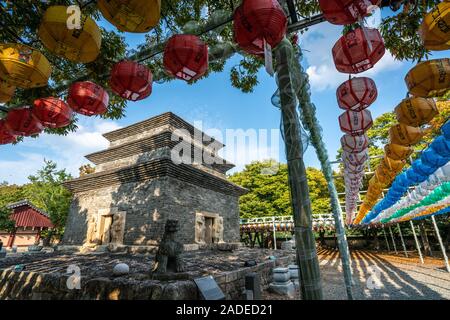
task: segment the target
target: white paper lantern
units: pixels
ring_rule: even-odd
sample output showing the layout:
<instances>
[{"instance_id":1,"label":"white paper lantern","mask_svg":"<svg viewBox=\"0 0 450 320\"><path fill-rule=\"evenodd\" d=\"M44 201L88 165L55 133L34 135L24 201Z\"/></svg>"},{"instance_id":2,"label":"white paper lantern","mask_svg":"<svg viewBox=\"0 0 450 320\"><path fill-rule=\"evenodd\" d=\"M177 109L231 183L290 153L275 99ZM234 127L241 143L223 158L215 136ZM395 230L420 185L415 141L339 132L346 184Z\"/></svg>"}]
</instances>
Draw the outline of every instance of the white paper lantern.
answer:
<instances>
[{"instance_id":1,"label":"white paper lantern","mask_svg":"<svg viewBox=\"0 0 450 320\"><path fill-rule=\"evenodd\" d=\"M373 124L372 116L369 110L358 111L347 111L342 114L339 118L339 122L341 130L345 133L354 136L362 135L369 129L370 129Z\"/></svg>"},{"instance_id":2,"label":"white paper lantern","mask_svg":"<svg viewBox=\"0 0 450 320\"><path fill-rule=\"evenodd\" d=\"M346 134L341 139L341 143L343 150L349 153L355 153L360 152L366 149L369 145L369 141L368 136L364 134L360 136L354 136Z\"/></svg>"},{"instance_id":3,"label":"white paper lantern","mask_svg":"<svg viewBox=\"0 0 450 320\"><path fill-rule=\"evenodd\" d=\"M343 153L344 157L344 161L345 161L353 165L358 166L363 165L369 158L368 150L366 149L358 153L351 153L345 152Z\"/></svg>"}]
</instances>

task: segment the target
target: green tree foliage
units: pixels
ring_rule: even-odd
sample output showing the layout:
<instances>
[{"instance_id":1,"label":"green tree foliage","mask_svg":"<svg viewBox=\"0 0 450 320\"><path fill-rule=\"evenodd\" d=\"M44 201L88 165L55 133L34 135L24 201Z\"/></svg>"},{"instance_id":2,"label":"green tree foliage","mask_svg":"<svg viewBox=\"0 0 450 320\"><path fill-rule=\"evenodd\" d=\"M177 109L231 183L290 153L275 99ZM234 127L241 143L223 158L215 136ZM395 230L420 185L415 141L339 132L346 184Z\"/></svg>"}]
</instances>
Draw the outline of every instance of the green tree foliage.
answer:
<instances>
[{"instance_id":1,"label":"green tree foliage","mask_svg":"<svg viewBox=\"0 0 450 320\"><path fill-rule=\"evenodd\" d=\"M6 182L3 182L0 186L0 208L2 208L8 205L9 204L23 200L25 197L22 186L14 185L10 185Z\"/></svg>"},{"instance_id":2,"label":"green tree foliage","mask_svg":"<svg viewBox=\"0 0 450 320\"><path fill-rule=\"evenodd\" d=\"M383 114L377 118L375 120L371 129L367 132L370 142L373 147L381 147L389 143L389 130L393 125L397 123L396 116L394 112L389 112Z\"/></svg>"},{"instance_id":3,"label":"green tree foliage","mask_svg":"<svg viewBox=\"0 0 450 320\"><path fill-rule=\"evenodd\" d=\"M0 208L5 207L6 205L26 199L39 208L48 213L52 222L55 226L54 235L60 236L63 232L71 200L71 193L61 184L65 181L72 179L71 175L66 173L65 169L61 170L57 169L57 164L51 161L45 161L43 168L34 175L29 176L29 183L22 186L10 185L3 183L0 187Z\"/></svg>"},{"instance_id":4,"label":"green tree foliage","mask_svg":"<svg viewBox=\"0 0 450 320\"><path fill-rule=\"evenodd\" d=\"M269 216L287 216L292 215L288 181L288 176L287 165L278 163L272 160L258 162L253 162L245 167L243 171L236 173L229 177L229 180L249 190L249 193L240 198L240 212L241 218L245 218ZM320 170L313 168L307 168L307 175L313 214L326 213L331 212L330 203L326 180Z\"/></svg>"},{"instance_id":5,"label":"green tree foliage","mask_svg":"<svg viewBox=\"0 0 450 320\"><path fill-rule=\"evenodd\" d=\"M0 207L0 230L3 231L12 232L15 228L15 223L10 218L11 212L12 211L4 207Z\"/></svg>"}]
</instances>

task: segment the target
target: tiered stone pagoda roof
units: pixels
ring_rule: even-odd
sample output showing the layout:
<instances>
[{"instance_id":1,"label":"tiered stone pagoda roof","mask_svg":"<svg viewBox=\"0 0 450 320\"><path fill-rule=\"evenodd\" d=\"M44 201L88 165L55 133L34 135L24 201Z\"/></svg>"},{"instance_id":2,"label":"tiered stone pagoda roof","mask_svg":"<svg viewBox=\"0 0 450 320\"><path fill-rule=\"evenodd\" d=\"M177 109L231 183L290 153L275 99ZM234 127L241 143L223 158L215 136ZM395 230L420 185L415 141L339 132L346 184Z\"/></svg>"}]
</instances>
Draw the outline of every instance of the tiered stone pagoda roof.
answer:
<instances>
[{"instance_id":1,"label":"tiered stone pagoda roof","mask_svg":"<svg viewBox=\"0 0 450 320\"><path fill-rule=\"evenodd\" d=\"M235 166L220 158L217 153L224 145L205 134L174 114L169 112L112 132L103 135L111 143L109 148L86 156L91 161L97 165L96 172L64 183L72 192L82 192L115 184L144 181L165 176L227 194L240 195L245 194L247 190L227 181L225 173ZM175 164L171 158L171 149L181 143L185 144L186 150L190 149L193 156L195 152L206 152L217 160L215 164ZM200 141L196 141L193 137L205 137Z\"/></svg>"}]
</instances>

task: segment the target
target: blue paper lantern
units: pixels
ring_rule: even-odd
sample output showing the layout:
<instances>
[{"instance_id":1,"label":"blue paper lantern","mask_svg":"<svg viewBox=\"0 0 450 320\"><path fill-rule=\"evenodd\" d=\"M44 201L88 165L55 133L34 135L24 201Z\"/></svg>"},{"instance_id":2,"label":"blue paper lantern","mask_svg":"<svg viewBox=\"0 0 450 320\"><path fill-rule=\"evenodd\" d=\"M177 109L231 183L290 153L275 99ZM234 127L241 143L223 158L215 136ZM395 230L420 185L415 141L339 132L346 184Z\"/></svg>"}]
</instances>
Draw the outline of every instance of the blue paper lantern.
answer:
<instances>
[{"instance_id":1,"label":"blue paper lantern","mask_svg":"<svg viewBox=\"0 0 450 320\"><path fill-rule=\"evenodd\" d=\"M441 156L446 157L450 157L450 140L446 140L444 136L439 136L432 142L430 146L435 152Z\"/></svg>"},{"instance_id":2,"label":"blue paper lantern","mask_svg":"<svg viewBox=\"0 0 450 320\"><path fill-rule=\"evenodd\" d=\"M444 137L448 140L450 140L450 121L447 121L447 123L443 125L443 127L441 129L442 132Z\"/></svg>"},{"instance_id":3,"label":"blue paper lantern","mask_svg":"<svg viewBox=\"0 0 450 320\"><path fill-rule=\"evenodd\" d=\"M409 181L405 172L404 172L399 175L398 175L394 181L394 183L403 188L404 188L406 192L406 189L410 187Z\"/></svg>"},{"instance_id":4,"label":"blue paper lantern","mask_svg":"<svg viewBox=\"0 0 450 320\"><path fill-rule=\"evenodd\" d=\"M423 164L437 168L439 168L446 164L450 159L449 157L443 157L436 153L432 148L427 148L422 154L421 159Z\"/></svg>"},{"instance_id":5,"label":"blue paper lantern","mask_svg":"<svg viewBox=\"0 0 450 320\"><path fill-rule=\"evenodd\" d=\"M430 166L423 164L422 160L421 159L417 159L419 160L414 161L412 165L414 171L420 175L424 176L428 176L427 177L434 173L439 167Z\"/></svg>"},{"instance_id":6,"label":"blue paper lantern","mask_svg":"<svg viewBox=\"0 0 450 320\"><path fill-rule=\"evenodd\" d=\"M410 185L414 185L422 182L426 180L427 178L427 176L423 176L421 175L411 168L409 169L406 172L408 180L410 181Z\"/></svg>"}]
</instances>

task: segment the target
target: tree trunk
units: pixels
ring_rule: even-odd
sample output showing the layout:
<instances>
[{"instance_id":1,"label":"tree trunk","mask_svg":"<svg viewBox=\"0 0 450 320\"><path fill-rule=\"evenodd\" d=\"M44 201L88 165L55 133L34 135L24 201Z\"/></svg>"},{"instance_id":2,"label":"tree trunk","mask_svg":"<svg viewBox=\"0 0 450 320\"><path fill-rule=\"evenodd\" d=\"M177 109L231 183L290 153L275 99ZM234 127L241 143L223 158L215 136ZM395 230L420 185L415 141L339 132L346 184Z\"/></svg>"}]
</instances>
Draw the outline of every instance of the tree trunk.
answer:
<instances>
[{"instance_id":1,"label":"tree trunk","mask_svg":"<svg viewBox=\"0 0 450 320\"><path fill-rule=\"evenodd\" d=\"M291 71L289 68L289 59L292 59L293 49L288 40L285 38L276 50L277 70L277 77L280 94L282 118L283 122L284 134L290 191L295 229L297 259L299 267L299 276L301 288L301 295L304 300L319 300L323 299L321 279L319 265L315 243L315 239L312 230L312 215L305 166L303 160L303 147L300 135L300 126L296 106L296 99L294 90L291 81Z\"/></svg>"},{"instance_id":2,"label":"tree trunk","mask_svg":"<svg viewBox=\"0 0 450 320\"><path fill-rule=\"evenodd\" d=\"M426 255L428 251L428 255L432 257L433 257L433 255L431 247L429 243L428 237L426 232L425 223L422 219L419 224L419 228L420 234L422 241L424 249L424 255Z\"/></svg>"},{"instance_id":3,"label":"tree trunk","mask_svg":"<svg viewBox=\"0 0 450 320\"><path fill-rule=\"evenodd\" d=\"M376 228L374 231L373 242L374 240L374 249L377 251L381 250L380 249L380 247L378 235L378 231Z\"/></svg>"},{"instance_id":4,"label":"tree trunk","mask_svg":"<svg viewBox=\"0 0 450 320\"><path fill-rule=\"evenodd\" d=\"M319 233L319 237L320 245L323 247L325 247L325 232L324 230L320 230Z\"/></svg>"}]
</instances>

